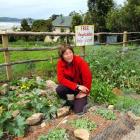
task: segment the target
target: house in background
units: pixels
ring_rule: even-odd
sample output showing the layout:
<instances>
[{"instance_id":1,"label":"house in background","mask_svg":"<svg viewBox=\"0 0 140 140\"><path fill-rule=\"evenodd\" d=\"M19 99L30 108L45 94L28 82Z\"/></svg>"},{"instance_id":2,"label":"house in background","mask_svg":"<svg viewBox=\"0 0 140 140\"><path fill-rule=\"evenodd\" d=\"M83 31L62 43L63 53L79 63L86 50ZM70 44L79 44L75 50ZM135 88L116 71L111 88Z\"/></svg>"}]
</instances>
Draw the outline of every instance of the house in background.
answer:
<instances>
[{"instance_id":1,"label":"house in background","mask_svg":"<svg viewBox=\"0 0 140 140\"><path fill-rule=\"evenodd\" d=\"M69 33L70 31L71 26L72 22L72 16L64 16L60 15L59 17L58 15L56 19L52 21L53 29L53 33L63 33L61 32ZM59 36L54 36L53 38L50 36L46 36L45 38L45 42L50 42L55 41L53 42L59 41L57 40L61 37Z\"/></svg>"},{"instance_id":2,"label":"house in background","mask_svg":"<svg viewBox=\"0 0 140 140\"><path fill-rule=\"evenodd\" d=\"M61 32L69 33L70 31L72 20L72 16L64 16L60 15L62 16L57 16L57 18L56 19L52 21L53 29L53 33L63 33ZM57 41L60 36L54 36L53 41Z\"/></svg>"},{"instance_id":3,"label":"house in background","mask_svg":"<svg viewBox=\"0 0 140 140\"><path fill-rule=\"evenodd\" d=\"M55 20L53 20L52 24L54 28L54 31L52 32L61 33L59 32L64 32L69 33L70 31L70 29L72 21L72 16L64 16L66 17L62 16L58 16Z\"/></svg>"}]
</instances>

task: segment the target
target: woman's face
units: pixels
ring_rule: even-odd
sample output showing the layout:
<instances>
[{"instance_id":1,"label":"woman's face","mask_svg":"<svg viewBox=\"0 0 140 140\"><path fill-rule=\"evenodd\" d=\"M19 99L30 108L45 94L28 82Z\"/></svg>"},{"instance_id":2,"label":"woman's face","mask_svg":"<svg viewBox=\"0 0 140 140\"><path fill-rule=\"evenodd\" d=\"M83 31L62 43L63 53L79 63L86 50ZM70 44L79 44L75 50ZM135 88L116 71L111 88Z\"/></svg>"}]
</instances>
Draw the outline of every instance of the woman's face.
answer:
<instances>
[{"instance_id":1,"label":"woman's face","mask_svg":"<svg viewBox=\"0 0 140 140\"><path fill-rule=\"evenodd\" d=\"M63 54L63 58L66 62L71 63L73 59L73 52L69 49L67 49Z\"/></svg>"}]
</instances>

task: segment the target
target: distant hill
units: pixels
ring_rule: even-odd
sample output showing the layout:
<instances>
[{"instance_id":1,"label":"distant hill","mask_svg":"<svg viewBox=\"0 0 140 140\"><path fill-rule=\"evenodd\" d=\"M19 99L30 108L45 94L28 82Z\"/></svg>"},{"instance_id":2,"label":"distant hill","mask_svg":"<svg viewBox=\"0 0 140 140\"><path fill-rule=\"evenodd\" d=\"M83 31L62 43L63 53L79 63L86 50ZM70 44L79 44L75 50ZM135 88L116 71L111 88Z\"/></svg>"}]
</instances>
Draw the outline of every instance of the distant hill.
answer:
<instances>
[{"instance_id":1,"label":"distant hill","mask_svg":"<svg viewBox=\"0 0 140 140\"><path fill-rule=\"evenodd\" d=\"M0 22L21 22L22 19L15 18L5 17L0 17Z\"/></svg>"}]
</instances>

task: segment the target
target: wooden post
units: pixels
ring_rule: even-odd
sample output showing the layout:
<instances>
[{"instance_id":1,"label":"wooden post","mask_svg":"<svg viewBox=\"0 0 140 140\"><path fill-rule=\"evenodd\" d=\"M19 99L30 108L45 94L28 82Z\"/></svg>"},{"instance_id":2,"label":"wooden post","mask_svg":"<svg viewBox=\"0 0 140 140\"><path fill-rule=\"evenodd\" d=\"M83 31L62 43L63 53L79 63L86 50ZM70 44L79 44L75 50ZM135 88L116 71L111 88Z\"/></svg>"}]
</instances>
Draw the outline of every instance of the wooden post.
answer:
<instances>
[{"instance_id":1,"label":"wooden post","mask_svg":"<svg viewBox=\"0 0 140 140\"><path fill-rule=\"evenodd\" d=\"M127 31L124 31L123 36L123 47L126 47L127 45Z\"/></svg>"},{"instance_id":2,"label":"wooden post","mask_svg":"<svg viewBox=\"0 0 140 140\"><path fill-rule=\"evenodd\" d=\"M101 41L101 34L98 34L97 38L98 36L98 42L100 45Z\"/></svg>"},{"instance_id":3,"label":"wooden post","mask_svg":"<svg viewBox=\"0 0 140 140\"><path fill-rule=\"evenodd\" d=\"M66 44L68 44L68 36L66 36Z\"/></svg>"},{"instance_id":4,"label":"wooden post","mask_svg":"<svg viewBox=\"0 0 140 140\"><path fill-rule=\"evenodd\" d=\"M84 59L85 57L85 46L81 46L80 49L81 47L81 56L82 54Z\"/></svg>"},{"instance_id":5,"label":"wooden post","mask_svg":"<svg viewBox=\"0 0 140 140\"><path fill-rule=\"evenodd\" d=\"M12 80L12 70L11 66L6 66L6 70L7 78L8 81ZM2 35L2 42L3 48L8 48L8 36L6 35ZM10 53L8 51L4 51L5 64L6 63L10 63Z\"/></svg>"}]
</instances>

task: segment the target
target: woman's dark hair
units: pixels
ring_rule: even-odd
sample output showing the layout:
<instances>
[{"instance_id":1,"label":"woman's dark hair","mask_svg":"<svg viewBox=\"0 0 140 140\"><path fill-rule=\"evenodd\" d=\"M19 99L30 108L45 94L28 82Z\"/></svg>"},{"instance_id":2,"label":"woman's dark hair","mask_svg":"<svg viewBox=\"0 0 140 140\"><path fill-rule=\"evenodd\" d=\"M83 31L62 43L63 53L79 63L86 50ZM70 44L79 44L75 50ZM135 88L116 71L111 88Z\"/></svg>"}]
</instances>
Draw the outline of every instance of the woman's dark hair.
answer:
<instances>
[{"instance_id":1,"label":"woman's dark hair","mask_svg":"<svg viewBox=\"0 0 140 140\"><path fill-rule=\"evenodd\" d=\"M61 45L58 51L58 53L59 57L63 59L63 55L66 50L69 49L73 52L74 55L74 50L73 49L70 45L66 44L62 45Z\"/></svg>"}]
</instances>

